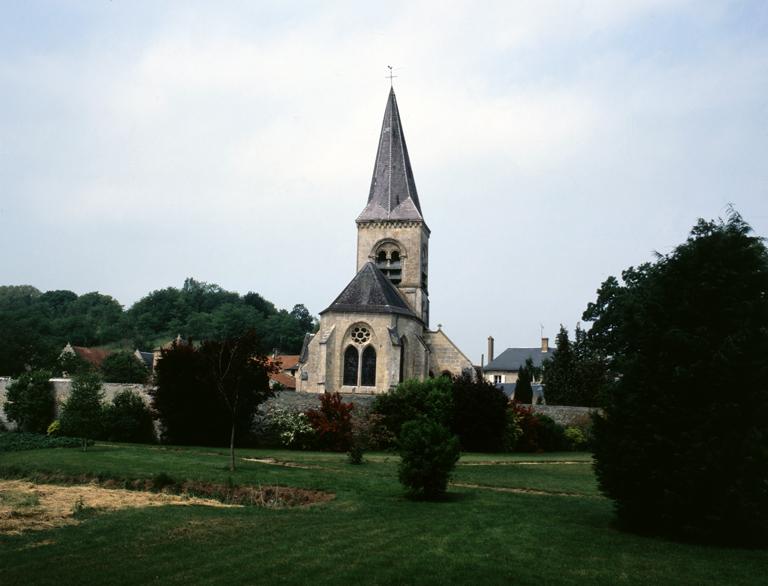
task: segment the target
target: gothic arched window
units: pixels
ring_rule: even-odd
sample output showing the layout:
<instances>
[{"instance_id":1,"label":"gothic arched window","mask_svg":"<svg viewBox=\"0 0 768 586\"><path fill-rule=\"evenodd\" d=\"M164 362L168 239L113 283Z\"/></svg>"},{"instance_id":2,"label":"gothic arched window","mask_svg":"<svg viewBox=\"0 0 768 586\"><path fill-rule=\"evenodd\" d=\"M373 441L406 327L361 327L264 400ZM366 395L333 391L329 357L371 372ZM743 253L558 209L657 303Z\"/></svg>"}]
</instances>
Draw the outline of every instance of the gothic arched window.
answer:
<instances>
[{"instance_id":1,"label":"gothic arched window","mask_svg":"<svg viewBox=\"0 0 768 586\"><path fill-rule=\"evenodd\" d=\"M348 386L356 386L358 378L358 370L359 356L358 349L350 344L347 348L344 354L343 381L343 385Z\"/></svg>"},{"instance_id":2,"label":"gothic arched window","mask_svg":"<svg viewBox=\"0 0 768 586\"><path fill-rule=\"evenodd\" d=\"M362 356L361 381L361 386L376 386L376 352L373 346L368 345L364 350Z\"/></svg>"}]
</instances>

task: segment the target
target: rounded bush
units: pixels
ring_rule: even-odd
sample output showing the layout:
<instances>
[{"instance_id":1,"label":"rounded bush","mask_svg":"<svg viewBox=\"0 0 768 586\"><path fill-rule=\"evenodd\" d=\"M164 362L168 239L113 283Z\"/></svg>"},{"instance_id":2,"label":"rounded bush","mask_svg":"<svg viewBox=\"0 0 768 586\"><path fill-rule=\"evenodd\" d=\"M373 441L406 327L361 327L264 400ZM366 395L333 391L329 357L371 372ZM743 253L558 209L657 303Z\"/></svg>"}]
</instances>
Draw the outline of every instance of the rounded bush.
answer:
<instances>
[{"instance_id":1,"label":"rounded bush","mask_svg":"<svg viewBox=\"0 0 768 586\"><path fill-rule=\"evenodd\" d=\"M445 493L450 475L460 455L460 446L458 438L443 425L427 418L421 418L403 423L399 440L401 461L399 467L399 479L412 495L429 499L435 499Z\"/></svg>"}]
</instances>

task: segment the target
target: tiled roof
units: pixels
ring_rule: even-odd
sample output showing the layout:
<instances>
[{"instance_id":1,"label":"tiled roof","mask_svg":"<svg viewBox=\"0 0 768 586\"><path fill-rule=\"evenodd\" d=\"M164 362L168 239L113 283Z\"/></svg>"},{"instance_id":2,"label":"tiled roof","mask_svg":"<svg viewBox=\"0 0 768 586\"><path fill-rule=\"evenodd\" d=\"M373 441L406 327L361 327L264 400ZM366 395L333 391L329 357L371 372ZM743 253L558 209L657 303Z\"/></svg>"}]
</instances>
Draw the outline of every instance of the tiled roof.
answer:
<instances>
[{"instance_id":1,"label":"tiled roof","mask_svg":"<svg viewBox=\"0 0 768 586\"><path fill-rule=\"evenodd\" d=\"M400 314L418 319L394 286L373 262L368 261L329 307L320 313L333 312L350 313L354 312Z\"/></svg>"},{"instance_id":2,"label":"tiled roof","mask_svg":"<svg viewBox=\"0 0 768 586\"><path fill-rule=\"evenodd\" d=\"M382 126L367 205L358 217L356 222L363 222L385 220L408 220L423 221L422 214L394 91L390 90Z\"/></svg>"},{"instance_id":3,"label":"tiled roof","mask_svg":"<svg viewBox=\"0 0 768 586\"><path fill-rule=\"evenodd\" d=\"M82 359L98 367L101 365L105 358L111 354L112 352L108 350L97 348L82 347L76 346L72 346L73 351Z\"/></svg>"},{"instance_id":4,"label":"tiled roof","mask_svg":"<svg viewBox=\"0 0 768 586\"><path fill-rule=\"evenodd\" d=\"M540 367L544 359L551 359L555 350L550 349L546 352L542 352L541 347L533 348L508 348L484 367L485 371L518 371L530 356L534 366Z\"/></svg>"},{"instance_id":5,"label":"tiled roof","mask_svg":"<svg viewBox=\"0 0 768 586\"><path fill-rule=\"evenodd\" d=\"M270 380L274 381L281 384L286 388L295 390L296 386L296 382L295 378L287 373L283 372L279 372L277 373L270 373L269 376Z\"/></svg>"},{"instance_id":6,"label":"tiled roof","mask_svg":"<svg viewBox=\"0 0 768 586\"><path fill-rule=\"evenodd\" d=\"M299 361L299 355L278 355L274 358L270 357L268 362L271 364L278 363L281 370L289 370L293 368L296 368Z\"/></svg>"}]
</instances>

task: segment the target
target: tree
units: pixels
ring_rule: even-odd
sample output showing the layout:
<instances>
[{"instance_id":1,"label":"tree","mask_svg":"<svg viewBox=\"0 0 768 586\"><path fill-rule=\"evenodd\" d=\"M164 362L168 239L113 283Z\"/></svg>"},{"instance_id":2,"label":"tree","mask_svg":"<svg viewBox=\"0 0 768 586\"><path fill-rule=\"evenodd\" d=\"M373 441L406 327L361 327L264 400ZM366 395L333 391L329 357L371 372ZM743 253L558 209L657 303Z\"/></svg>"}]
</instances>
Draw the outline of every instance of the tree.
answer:
<instances>
[{"instance_id":1,"label":"tree","mask_svg":"<svg viewBox=\"0 0 768 586\"><path fill-rule=\"evenodd\" d=\"M404 423L399 439L401 461L398 470L399 479L412 495L422 497L429 500L436 499L445 493L450 475L460 455L460 441L447 428L436 421L423 417Z\"/></svg>"},{"instance_id":2,"label":"tree","mask_svg":"<svg viewBox=\"0 0 768 586\"><path fill-rule=\"evenodd\" d=\"M255 332L248 332L242 336L230 339L205 341L198 347L186 342L175 342L168 348L162 350L156 369L156 388L152 390L153 406L162 424L163 439L171 443L209 445L230 445L230 467L234 470L234 456L235 438L249 432L258 405L272 395L268 382L268 374L271 368L266 357L259 353L259 342Z\"/></svg>"},{"instance_id":3,"label":"tree","mask_svg":"<svg viewBox=\"0 0 768 586\"><path fill-rule=\"evenodd\" d=\"M514 395L514 399L517 403L526 404L531 404L533 397L532 387L531 384L534 376L532 360L528 358L525 365L521 365L518 372L518 377L516 383Z\"/></svg>"},{"instance_id":4,"label":"tree","mask_svg":"<svg viewBox=\"0 0 768 586\"><path fill-rule=\"evenodd\" d=\"M228 416L230 429L230 470L235 471L235 440L238 423L246 422L249 430L258 405L274 394L269 386L268 374L273 369L266 356L258 353L259 341L255 332L251 331L241 336L227 339L223 341L206 341L200 346L199 352L203 362L202 383L215 391L218 397L225 407Z\"/></svg>"},{"instance_id":5,"label":"tree","mask_svg":"<svg viewBox=\"0 0 768 586\"><path fill-rule=\"evenodd\" d=\"M121 352L115 352L107 356L103 361L100 368L104 380L108 382L121 383L136 383L145 384L149 376L149 372L143 361L142 361L132 352L123 351Z\"/></svg>"},{"instance_id":6,"label":"tree","mask_svg":"<svg viewBox=\"0 0 768 586\"><path fill-rule=\"evenodd\" d=\"M45 434L48 426L55 417L55 399L52 385L49 381L50 376L48 372L38 370L23 374L8 386L4 409L7 419L15 423L19 431Z\"/></svg>"},{"instance_id":7,"label":"tree","mask_svg":"<svg viewBox=\"0 0 768 586\"><path fill-rule=\"evenodd\" d=\"M88 441L100 437L103 429L102 382L96 373L91 372L78 375L72 380L71 394L63 406L60 422L61 435L82 438L83 452L87 450Z\"/></svg>"},{"instance_id":8,"label":"tree","mask_svg":"<svg viewBox=\"0 0 768 586\"><path fill-rule=\"evenodd\" d=\"M143 443L153 443L155 439L155 434L153 418L149 408L140 395L130 390L123 390L114 396L111 403L104 408L104 419L105 435L109 441Z\"/></svg>"},{"instance_id":9,"label":"tree","mask_svg":"<svg viewBox=\"0 0 768 586\"><path fill-rule=\"evenodd\" d=\"M503 450L505 446L505 436L507 425L507 398L503 392L494 385L483 378L479 377L475 380L468 372L451 380L452 394L452 404L451 431L459 436L462 449L469 451L493 452Z\"/></svg>"},{"instance_id":10,"label":"tree","mask_svg":"<svg viewBox=\"0 0 768 586\"><path fill-rule=\"evenodd\" d=\"M556 340L556 348L551 359L544 362L543 369L543 381L546 399L549 404L584 406L593 407L599 405L599 392L605 382L606 370L604 360L593 348L585 331L577 324L575 331L575 340L570 342L566 328L561 325Z\"/></svg>"},{"instance_id":11,"label":"tree","mask_svg":"<svg viewBox=\"0 0 768 586\"><path fill-rule=\"evenodd\" d=\"M768 332L768 252L761 238L750 236L751 229L733 210L726 221L698 222L685 243L653 262L622 272L623 285L614 276L605 281L583 316L594 323L589 333L593 346L606 356L611 375L606 384L604 415L595 419L595 467L602 492L614 500L620 525L635 530L649 530L691 539L768 542Z\"/></svg>"}]
</instances>

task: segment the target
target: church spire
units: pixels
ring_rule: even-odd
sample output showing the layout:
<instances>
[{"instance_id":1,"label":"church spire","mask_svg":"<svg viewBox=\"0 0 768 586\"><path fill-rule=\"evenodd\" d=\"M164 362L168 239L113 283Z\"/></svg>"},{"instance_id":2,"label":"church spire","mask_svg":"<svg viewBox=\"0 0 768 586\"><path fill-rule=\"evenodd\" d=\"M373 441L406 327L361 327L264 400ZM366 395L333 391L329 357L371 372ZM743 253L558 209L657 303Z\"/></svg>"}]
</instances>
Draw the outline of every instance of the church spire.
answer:
<instances>
[{"instance_id":1,"label":"church spire","mask_svg":"<svg viewBox=\"0 0 768 586\"><path fill-rule=\"evenodd\" d=\"M423 221L422 214L407 149L394 90L391 88L389 94L381 131L370 190L366 207L357 219L357 222L363 222L387 220L400 220Z\"/></svg>"}]
</instances>

